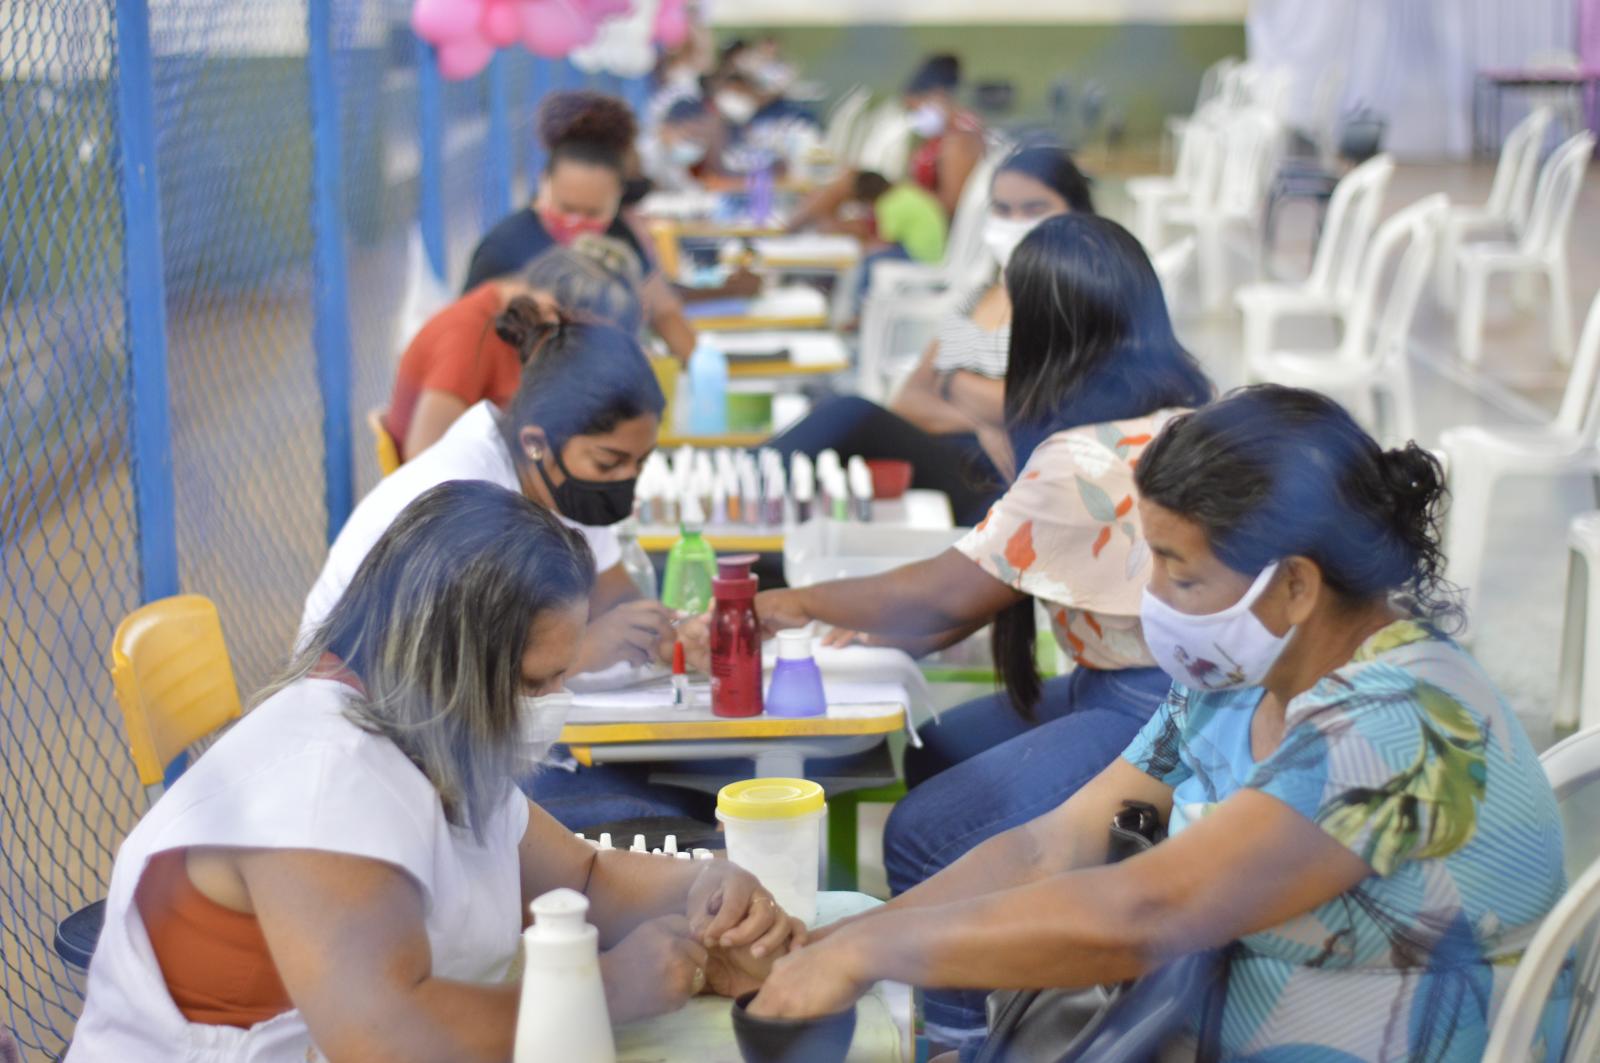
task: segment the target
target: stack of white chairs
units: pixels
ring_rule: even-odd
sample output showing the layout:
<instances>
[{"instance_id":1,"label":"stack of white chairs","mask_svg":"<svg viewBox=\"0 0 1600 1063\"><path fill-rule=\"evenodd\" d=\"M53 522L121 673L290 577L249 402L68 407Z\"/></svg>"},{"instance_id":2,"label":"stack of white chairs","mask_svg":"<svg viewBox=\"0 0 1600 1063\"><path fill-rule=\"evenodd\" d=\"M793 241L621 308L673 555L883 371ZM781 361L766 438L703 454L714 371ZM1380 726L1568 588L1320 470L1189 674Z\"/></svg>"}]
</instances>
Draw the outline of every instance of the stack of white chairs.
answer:
<instances>
[{"instance_id":1,"label":"stack of white chairs","mask_svg":"<svg viewBox=\"0 0 1600 1063\"><path fill-rule=\"evenodd\" d=\"M1569 524L1568 543L1569 556L1566 598L1554 720L1555 726L1587 728L1600 726L1600 510L1577 515Z\"/></svg>"},{"instance_id":2,"label":"stack of white chairs","mask_svg":"<svg viewBox=\"0 0 1600 1063\"><path fill-rule=\"evenodd\" d=\"M1600 924L1600 859L1595 859L1593 817L1597 809L1595 790L1600 784L1600 728L1580 732L1548 750L1541 759L1563 817L1568 875L1574 877L1565 894L1541 923L1522 956L1495 1014L1483 1063L1524 1063L1531 1058L1545 1007L1558 978L1571 961L1574 981L1564 1044L1545 1045L1546 1058L1574 1063L1600 1058Z\"/></svg>"},{"instance_id":3,"label":"stack of white chairs","mask_svg":"<svg viewBox=\"0 0 1600 1063\"><path fill-rule=\"evenodd\" d=\"M905 177L910 155L912 136L908 115L897 99L885 100L862 121L863 131L851 158L853 169L877 172L893 183Z\"/></svg>"},{"instance_id":4,"label":"stack of white chairs","mask_svg":"<svg viewBox=\"0 0 1600 1063\"><path fill-rule=\"evenodd\" d=\"M1228 255L1231 240L1242 233L1248 237L1244 245L1253 255L1259 252L1256 236L1269 183L1283 151L1284 126L1278 116L1266 107L1251 106L1228 115L1209 129L1196 125L1184 140L1198 136L1209 145L1199 150L1203 169L1182 200L1161 205L1158 224L1154 226L1157 244L1146 244L1148 249L1161 250L1160 238L1167 226L1192 230L1202 303L1207 312L1224 308L1232 288ZM1176 278L1163 277L1164 284Z\"/></svg>"},{"instance_id":5,"label":"stack of white chairs","mask_svg":"<svg viewBox=\"0 0 1600 1063\"><path fill-rule=\"evenodd\" d=\"M1244 354L1247 362L1259 361L1268 353L1276 327L1283 318L1318 317L1333 319L1342 325L1355 300L1360 270L1395 168L1392 157L1379 154L1350 172L1338 183L1330 200L1309 276L1303 283L1259 283L1242 287L1234 297L1243 315Z\"/></svg>"},{"instance_id":6,"label":"stack of white chairs","mask_svg":"<svg viewBox=\"0 0 1600 1063\"><path fill-rule=\"evenodd\" d=\"M839 160L849 159L859 140L858 131L871 99L871 92L863 86L856 86L843 96L829 114L824 133L822 145L832 159Z\"/></svg>"},{"instance_id":7,"label":"stack of white chairs","mask_svg":"<svg viewBox=\"0 0 1600 1063\"><path fill-rule=\"evenodd\" d=\"M1549 293L1549 345L1563 364L1572 361L1572 314L1567 249L1568 234L1587 165L1593 155L1597 137L1587 130L1567 140L1552 154L1540 172L1525 228L1514 244L1475 244L1459 249L1454 262L1444 266L1459 272L1460 304L1457 319L1457 340L1462 359L1473 366L1480 362L1489 281L1496 273L1545 278Z\"/></svg>"},{"instance_id":8,"label":"stack of white chairs","mask_svg":"<svg viewBox=\"0 0 1600 1063\"><path fill-rule=\"evenodd\" d=\"M997 139L990 142L983 157L970 174L951 220L943 259L938 264L891 260L875 264L868 297L895 297L970 289L973 285L985 282L992 273L993 264L983 245L983 230L989 210L989 192L996 169L1011 150L1009 141Z\"/></svg>"},{"instance_id":9,"label":"stack of white chairs","mask_svg":"<svg viewBox=\"0 0 1600 1063\"><path fill-rule=\"evenodd\" d=\"M1251 379L1320 390L1337 398L1376 436L1396 446L1417 436L1407 353L1412 323L1432 266L1438 220L1448 201L1443 194L1434 194L1398 212L1379 228L1363 259L1339 344L1329 352L1266 350L1250 360L1247 367Z\"/></svg>"},{"instance_id":10,"label":"stack of white chairs","mask_svg":"<svg viewBox=\"0 0 1600 1063\"><path fill-rule=\"evenodd\" d=\"M1588 317L1560 408L1551 424L1534 428L1492 429L1479 426L1461 426L1449 429L1441 435L1441 447L1447 457L1451 498L1446 520L1446 538L1450 580L1463 589L1471 616L1476 602L1485 559L1495 487L1500 480L1512 476L1556 477L1577 474L1600 477L1600 301L1597 297Z\"/></svg>"},{"instance_id":11,"label":"stack of white chairs","mask_svg":"<svg viewBox=\"0 0 1600 1063\"><path fill-rule=\"evenodd\" d=\"M1206 108L1220 97L1228 74L1241 63L1236 57L1228 56L1216 61L1203 73L1193 110L1189 115L1170 115L1165 119L1162 146L1162 160L1163 166L1171 155L1173 146L1180 143L1189 124L1195 116L1204 112Z\"/></svg>"},{"instance_id":12,"label":"stack of white chairs","mask_svg":"<svg viewBox=\"0 0 1600 1063\"><path fill-rule=\"evenodd\" d=\"M1552 117L1549 108L1536 108L1514 127L1504 140L1487 201L1477 206L1452 206L1441 224L1440 267L1437 272L1438 299L1443 305L1452 306L1456 303L1457 260L1462 246L1473 239L1519 237L1527 226L1544 143Z\"/></svg>"}]
</instances>

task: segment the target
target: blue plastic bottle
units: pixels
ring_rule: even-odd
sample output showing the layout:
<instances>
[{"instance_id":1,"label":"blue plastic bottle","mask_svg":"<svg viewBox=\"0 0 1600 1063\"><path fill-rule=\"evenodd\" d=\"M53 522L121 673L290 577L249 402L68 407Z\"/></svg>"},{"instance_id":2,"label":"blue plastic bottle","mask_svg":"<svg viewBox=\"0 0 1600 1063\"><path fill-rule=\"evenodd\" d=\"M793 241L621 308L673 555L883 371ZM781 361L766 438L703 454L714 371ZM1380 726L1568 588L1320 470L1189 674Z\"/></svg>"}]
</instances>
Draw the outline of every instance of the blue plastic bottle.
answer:
<instances>
[{"instance_id":1,"label":"blue plastic bottle","mask_svg":"<svg viewBox=\"0 0 1600 1063\"><path fill-rule=\"evenodd\" d=\"M727 432L728 363L723 351L702 336L691 356L689 367L689 377L691 396L689 430L694 435L719 435Z\"/></svg>"},{"instance_id":2,"label":"blue plastic bottle","mask_svg":"<svg viewBox=\"0 0 1600 1063\"><path fill-rule=\"evenodd\" d=\"M812 635L802 628L777 632L778 653L765 701L765 709L768 715L784 717L807 717L825 715L827 705L821 673L812 655Z\"/></svg>"}]
</instances>

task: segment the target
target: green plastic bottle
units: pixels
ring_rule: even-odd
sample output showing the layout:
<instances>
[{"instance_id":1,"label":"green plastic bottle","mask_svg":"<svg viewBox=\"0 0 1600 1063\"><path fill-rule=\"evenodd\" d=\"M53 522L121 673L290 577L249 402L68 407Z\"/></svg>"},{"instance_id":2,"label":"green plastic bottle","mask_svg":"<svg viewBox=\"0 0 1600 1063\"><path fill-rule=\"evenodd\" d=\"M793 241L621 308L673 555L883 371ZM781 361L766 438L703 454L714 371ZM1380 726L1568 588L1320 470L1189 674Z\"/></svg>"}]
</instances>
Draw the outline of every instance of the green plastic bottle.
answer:
<instances>
[{"instance_id":1,"label":"green plastic bottle","mask_svg":"<svg viewBox=\"0 0 1600 1063\"><path fill-rule=\"evenodd\" d=\"M698 499L691 494L685 497L682 508L681 537L672 547L667 558L662 586L661 602L669 608L690 615L701 615L710 608L713 598L713 582L717 575L717 561L715 551L703 536L704 516Z\"/></svg>"}]
</instances>

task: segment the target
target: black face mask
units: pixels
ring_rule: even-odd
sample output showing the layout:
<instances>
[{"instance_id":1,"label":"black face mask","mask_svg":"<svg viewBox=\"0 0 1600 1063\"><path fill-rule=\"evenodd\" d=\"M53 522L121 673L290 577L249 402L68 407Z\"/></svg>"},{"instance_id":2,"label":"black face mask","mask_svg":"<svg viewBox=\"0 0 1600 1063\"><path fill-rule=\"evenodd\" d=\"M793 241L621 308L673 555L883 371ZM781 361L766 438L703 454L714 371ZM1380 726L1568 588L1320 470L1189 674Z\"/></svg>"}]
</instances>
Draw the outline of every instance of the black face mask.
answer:
<instances>
[{"instance_id":1,"label":"black face mask","mask_svg":"<svg viewBox=\"0 0 1600 1063\"><path fill-rule=\"evenodd\" d=\"M552 484L542 460L534 462L560 514L571 520L587 526L603 526L615 524L631 515L633 511L636 479L613 481L584 480L574 477L565 466L557 448L552 448L552 457L565 478L560 486Z\"/></svg>"}]
</instances>

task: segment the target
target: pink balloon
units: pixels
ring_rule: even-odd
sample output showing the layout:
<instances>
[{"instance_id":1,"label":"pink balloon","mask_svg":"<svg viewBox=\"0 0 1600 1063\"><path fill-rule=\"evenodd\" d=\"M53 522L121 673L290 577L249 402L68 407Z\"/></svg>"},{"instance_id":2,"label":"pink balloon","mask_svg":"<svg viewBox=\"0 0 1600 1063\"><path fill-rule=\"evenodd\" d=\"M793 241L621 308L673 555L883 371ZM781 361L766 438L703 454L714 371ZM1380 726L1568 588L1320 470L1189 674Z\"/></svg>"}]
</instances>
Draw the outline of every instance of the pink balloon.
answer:
<instances>
[{"instance_id":1,"label":"pink balloon","mask_svg":"<svg viewBox=\"0 0 1600 1063\"><path fill-rule=\"evenodd\" d=\"M439 67L442 76L448 80L465 80L476 76L486 68L495 53L495 47L480 36L457 38L437 46Z\"/></svg>"},{"instance_id":2,"label":"pink balloon","mask_svg":"<svg viewBox=\"0 0 1600 1063\"><path fill-rule=\"evenodd\" d=\"M668 48L676 48L681 46L687 41L690 28L685 0L661 0L656 17L653 35L654 39Z\"/></svg>"},{"instance_id":3,"label":"pink balloon","mask_svg":"<svg viewBox=\"0 0 1600 1063\"><path fill-rule=\"evenodd\" d=\"M483 0L415 0L411 22L414 32L429 43L440 45L455 39L477 36L482 12Z\"/></svg>"},{"instance_id":4,"label":"pink balloon","mask_svg":"<svg viewBox=\"0 0 1600 1063\"><path fill-rule=\"evenodd\" d=\"M592 40L598 28L587 15L568 0L522 0L518 5L522 42L529 51L546 58L564 58L575 48Z\"/></svg>"},{"instance_id":5,"label":"pink balloon","mask_svg":"<svg viewBox=\"0 0 1600 1063\"><path fill-rule=\"evenodd\" d=\"M626 15L632 13L634 6L632 0L583 0L583 4L587 9L592 19L598 21Z\"/></svg>"},{"instance_id":6,"label":"pink balloon","mask_svg":"<svg viewBox=\"0 0 1600 1063\"><path fill-rule=\"evenodd\" d=\"M496 47L507 47L516 43L520 36L521 29L516 8L515 0L485 0L479 25L479 29L484 39Z\"/></svg>"}]
</instances>

